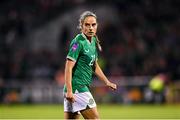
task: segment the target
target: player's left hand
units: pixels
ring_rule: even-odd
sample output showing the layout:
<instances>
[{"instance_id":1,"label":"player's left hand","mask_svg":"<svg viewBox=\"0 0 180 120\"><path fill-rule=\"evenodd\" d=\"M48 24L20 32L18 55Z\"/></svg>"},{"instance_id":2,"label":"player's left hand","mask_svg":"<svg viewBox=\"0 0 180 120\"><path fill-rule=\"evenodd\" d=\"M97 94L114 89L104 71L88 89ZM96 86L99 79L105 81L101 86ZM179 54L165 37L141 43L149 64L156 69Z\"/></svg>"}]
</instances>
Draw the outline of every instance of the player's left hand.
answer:
<instances>
[{"instance_id":1,"label":"player's left hand","mask_svg":"<svg viewBox=\"0 0 180 120\"><path fill-rule=\"evenodd\" d=\"M116 90L117 89L117 85L111 82L109 82L105 84L113 90Z\"/></svg>"}]
</instances>

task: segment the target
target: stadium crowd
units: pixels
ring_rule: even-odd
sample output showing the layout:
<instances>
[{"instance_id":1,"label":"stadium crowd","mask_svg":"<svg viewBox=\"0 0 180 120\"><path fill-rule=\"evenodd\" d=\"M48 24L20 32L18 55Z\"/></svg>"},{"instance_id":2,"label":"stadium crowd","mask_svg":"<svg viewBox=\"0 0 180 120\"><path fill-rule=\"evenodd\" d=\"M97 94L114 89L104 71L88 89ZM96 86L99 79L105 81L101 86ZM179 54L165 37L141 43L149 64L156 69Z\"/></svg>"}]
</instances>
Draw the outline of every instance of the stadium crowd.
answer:
<instances>
[{"instance_id":1,"label":"stadium crowd","mask_svg":"<svg viewBox=\"0 0 180 120\"><path fill-rule=\"evenodd\" d=\"M26 36L32 31L40 26L42 26L53 18L63 14L67 11L83 5L93 5L95 1L97 5L101 6L102 3L116 8L119 20L116 24L106 23L99 31L99 37L102 41L103 51L100 55L100 59L104 66L104 69L107 75L112 76L138 76L155 75L159 73L164 73L169 75L172 80L178 80L180 76L180 57L179 53L180 43L179 41L180 37L180 25L179 6L180 2L177 0L166 0L162 1L146 0L120 0L122 1L114 0L106 0L108 1L98 0L94 1L86 0L32 0L27 1L21 0L14 1L10 0L6 1L2 0L0 2L0 75L1 81L16 79L23 80L33 78L47 78L54 79L54 75L59 71L62 72L64 63L63 62L65 58L62 56L66 50L61 49L60 53L54 53L45 49L35 52L28 49L28 43L26 40ZM66 37L62 38L62 43ZM65 48L62 44L61 48Z\"/></svg>"}]
</instances>

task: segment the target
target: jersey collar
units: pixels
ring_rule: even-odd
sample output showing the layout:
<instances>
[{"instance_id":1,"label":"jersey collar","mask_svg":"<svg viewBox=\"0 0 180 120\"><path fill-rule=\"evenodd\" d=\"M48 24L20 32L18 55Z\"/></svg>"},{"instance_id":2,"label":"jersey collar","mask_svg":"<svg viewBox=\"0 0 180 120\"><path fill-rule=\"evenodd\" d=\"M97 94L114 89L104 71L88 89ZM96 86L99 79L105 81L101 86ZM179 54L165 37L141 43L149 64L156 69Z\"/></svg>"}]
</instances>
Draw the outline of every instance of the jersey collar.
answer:
<instances>
[{"instance_id":1,"label":"jersey collar","mask_svg":"<svg viewBox=\"0 0 180 120\"><path fill-rule=\"evenodd\" d=\"M89 41L84 33L81 33L82 36L86 39L89 44L91 44L93 40L93 36L91 39L91 42Z\"/></svg>"}]
</instances>

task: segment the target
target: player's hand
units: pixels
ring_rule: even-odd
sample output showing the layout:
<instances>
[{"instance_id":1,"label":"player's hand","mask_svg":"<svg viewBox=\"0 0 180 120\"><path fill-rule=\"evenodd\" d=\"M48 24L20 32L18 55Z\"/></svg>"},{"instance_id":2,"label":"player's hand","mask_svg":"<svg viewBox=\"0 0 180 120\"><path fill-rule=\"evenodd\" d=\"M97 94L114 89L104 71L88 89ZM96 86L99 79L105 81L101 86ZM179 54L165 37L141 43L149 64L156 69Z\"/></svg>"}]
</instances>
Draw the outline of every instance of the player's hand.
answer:
<instances>
[{"instance_id":1,"label":"player's hand","mask_svg":"<svg viewBox=\"0 0 180 120\"><path fill-rule=\"evenodd\" d=\"M68 101L73 103L74 101L75 103L75 99L72 92L67 92L66 94L66 98Z\"/></svg>"},{"instance_id":2,"label":"player's hand","mask_svg":"<svg viewBox=\"0 0 180 120\"><path fill-rule=\"evenodd\" d=\"M117 85L111 82L108 82L105 84L113 90L116 90L117 89Z\"/></svg>"}]
</instances>

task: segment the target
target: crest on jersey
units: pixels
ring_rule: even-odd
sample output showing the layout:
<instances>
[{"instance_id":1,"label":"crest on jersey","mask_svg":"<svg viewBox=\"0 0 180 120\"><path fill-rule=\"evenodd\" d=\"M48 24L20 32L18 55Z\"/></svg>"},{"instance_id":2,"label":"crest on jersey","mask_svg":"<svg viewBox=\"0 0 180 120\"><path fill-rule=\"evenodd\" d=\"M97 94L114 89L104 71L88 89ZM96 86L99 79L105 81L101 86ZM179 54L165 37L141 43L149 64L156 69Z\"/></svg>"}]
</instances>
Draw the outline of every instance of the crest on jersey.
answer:
<instances>
[{"instance_id":1,"label":"crest on jersey","mask_svg":"<svg viewBox=\"0 0 180 120\"><path fill-rule=\"evenodd\" d=\"M74 43L72 46L72 51L76 51L76 50L78 47L78 43Z\"/></svg>"}]
</instances>

